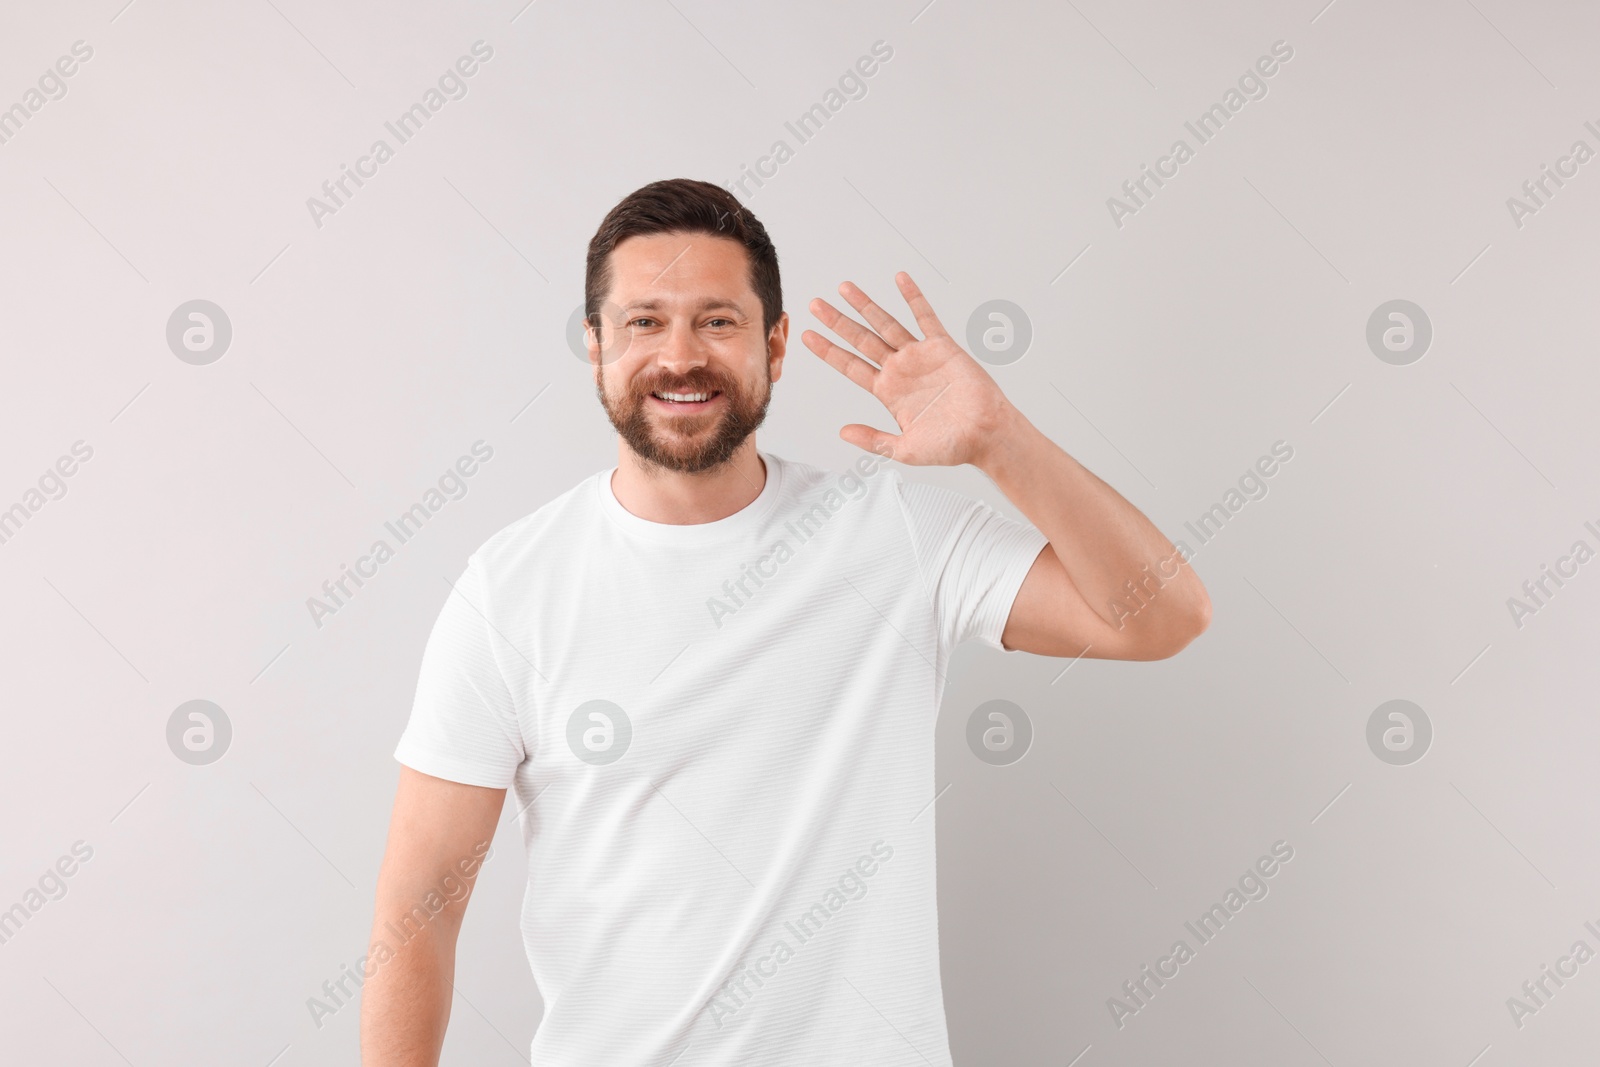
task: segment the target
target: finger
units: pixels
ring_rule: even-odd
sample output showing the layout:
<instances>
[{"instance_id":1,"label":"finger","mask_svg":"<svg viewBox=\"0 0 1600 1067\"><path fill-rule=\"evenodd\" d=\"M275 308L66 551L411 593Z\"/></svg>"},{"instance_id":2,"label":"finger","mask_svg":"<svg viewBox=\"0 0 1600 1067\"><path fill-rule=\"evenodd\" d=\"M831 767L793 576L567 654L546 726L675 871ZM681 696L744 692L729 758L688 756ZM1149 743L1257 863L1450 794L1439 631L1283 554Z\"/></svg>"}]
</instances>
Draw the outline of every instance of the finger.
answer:
<instances>
[{"instance_id":1,"label":"finger","mask_svg":"<svg viewBox=\"0 0 1600 1067\"><path fill-rule=\"evenodd\" d=\"M918 339L902 324L868 297L860 288L847 281L840 285L840 293L894 349L902 348Z\"/></svg>"},{"instance_id":2,"label":"finger","mask_svg":"<svg viewBox=\"0 0 1600 1067\"><path fill-rule=\"evenodd\" d=\"M897 283L925 336L948 336L932 307L920 289L906 272L900 272L896 277Z\"/></svg>"},{"instance_id":3,"label":"finger","mask_svg":"<svg viewBox=\"0 0 1600 1067\"><path fill-rule=\"evenodd\" d=\"M840 312L821 298L814 298L809 305L811 312L825 325L844 338L869 358L881 365L894 349L881 337L865 326Z\"/></svg>"},{"instance_id":4,"label":"finger","mask_svg":"<svg viewBox=\"0 0 1600 1067\"><path fill-rule=\"evenodd\" d=\"M900 436L892 435L863 424L849 424L841 428L839 436L848 443L888 459L895 459Z\"/></svg>"},{"instance_id":5,"label":"finger","mask_svg":"<svg viewBox=\"0 0 1600 1067\"><path fill-rule=\"evenodd\" d=\"M814 331L806 330L801 335L802 342L812 351L830 365L867 391L872 393L879 370L857 355L841 347Z\"/></svg>"}]
</instances>

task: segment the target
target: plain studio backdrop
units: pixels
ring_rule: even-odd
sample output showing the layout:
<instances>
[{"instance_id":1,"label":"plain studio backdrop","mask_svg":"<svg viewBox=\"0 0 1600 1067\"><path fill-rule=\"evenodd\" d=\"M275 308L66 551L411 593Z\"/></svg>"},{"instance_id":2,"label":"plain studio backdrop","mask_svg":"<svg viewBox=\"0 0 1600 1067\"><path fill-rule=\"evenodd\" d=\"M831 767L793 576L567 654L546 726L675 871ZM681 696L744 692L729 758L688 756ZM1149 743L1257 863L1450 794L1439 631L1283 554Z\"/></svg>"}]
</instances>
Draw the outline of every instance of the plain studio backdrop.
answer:
<instances>
[{"instance_id":1,"label":"plain studio backdrop","mask_svg":"<svg viewBox=\"0 0 1600 1067\"><path fill-rule=\"evenodd\" d=\"M973 3L968 0L758 5L717 0L372 2L101 0L11 8L0 41L0 279L5 377L0 403L0 611L3 687L0 997L7 1064L352 1064L359 1005L309 1006L365 952L402 731L426 635L472 548L616 458L616 440L570 339L588 237L616 200L647 181L684 175L732 185L770 229L781 257L793 345L759 444L783 456L837 469L855 458L840 425L892 426L880 405L798 344L809 300L850 279L899 314L894 272L910 271L954 336L983 340L989 371L1031 420L1188 547L1215 604L1211 629L1177 658L1149 664L1058 660L962 646L940 712L936 782L944 988L954 1057L965 1064L1580 1064L1600 1040L1600 887L1595 644L1600 608L1600 479L1594 472L1600 159L1600 12L1576 1ZM510 801L464 927L445 1063L521 1063L541 1010L515 925L523 887L515 807ZM493 455L335 612L307 606L479 442ZM1023 758L987 762L967 743L969 718L989 700L1011 701L1033 726ZM1019 514L980 472L965 469L900 469ZM1224 898L1273 846L1293 853L1253 895ZM1204 943L1186 927L1221 902L1228 921Z\"/></svg>"}]
</instances>

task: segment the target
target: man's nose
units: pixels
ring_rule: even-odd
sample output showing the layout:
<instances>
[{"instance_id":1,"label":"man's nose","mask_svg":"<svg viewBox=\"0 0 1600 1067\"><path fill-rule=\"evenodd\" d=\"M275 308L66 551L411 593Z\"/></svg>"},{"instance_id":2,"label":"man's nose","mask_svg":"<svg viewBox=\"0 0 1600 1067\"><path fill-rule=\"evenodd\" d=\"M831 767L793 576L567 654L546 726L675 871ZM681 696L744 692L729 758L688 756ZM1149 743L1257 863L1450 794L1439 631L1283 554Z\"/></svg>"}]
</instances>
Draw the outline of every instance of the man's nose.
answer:
<instances>
[{"instance_id":1,"label":"man's nose","mask_svg":"<svg viewBox=\"0 0 1600 1067\"><path fill-rule=\"evenodd\" d=\"M677 374L683 374L695 367L702 366L706 363L706 355L692 324L674 323L669 327L657 354L658 359L664 369Z\"/></svg>"}]
</instances>

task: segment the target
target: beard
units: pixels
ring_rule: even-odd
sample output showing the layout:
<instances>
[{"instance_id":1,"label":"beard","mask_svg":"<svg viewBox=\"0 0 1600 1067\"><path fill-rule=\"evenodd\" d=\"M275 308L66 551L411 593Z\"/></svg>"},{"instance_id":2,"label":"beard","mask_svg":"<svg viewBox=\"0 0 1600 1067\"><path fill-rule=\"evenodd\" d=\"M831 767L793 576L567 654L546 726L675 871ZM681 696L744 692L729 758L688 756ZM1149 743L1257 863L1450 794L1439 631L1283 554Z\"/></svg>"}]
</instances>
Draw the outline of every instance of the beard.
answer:
<instances>
[{"instance_id":1,"label":"beard","mask_svg":"<svg viewBox=\"0 0 1600 1067\"><path fill-rule=\"evenodd\" d=\"M763 423L772 393L771 364L763 359L763 384L756 390L747 389L739 379L703 367L680 379L667 375L635 380L628 393L614 405L604 389L603 376L596 374L596 392L612 426L644 464L682 473L702 473L726 463L743 443ZM717 409L691 415L652 411L651 392L687 393L720 392L724 401Z\"/></svg>"}]
</instances>

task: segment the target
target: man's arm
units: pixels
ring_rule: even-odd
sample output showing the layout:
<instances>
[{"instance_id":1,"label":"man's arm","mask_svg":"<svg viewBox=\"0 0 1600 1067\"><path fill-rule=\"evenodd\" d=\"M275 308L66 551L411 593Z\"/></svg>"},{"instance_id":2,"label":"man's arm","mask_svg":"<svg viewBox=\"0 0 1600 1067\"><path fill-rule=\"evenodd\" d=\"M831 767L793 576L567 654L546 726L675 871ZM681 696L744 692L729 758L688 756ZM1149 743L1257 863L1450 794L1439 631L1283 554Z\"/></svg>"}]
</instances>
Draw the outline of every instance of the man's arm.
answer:
<instances>
[{"instance_id":1,"label":"man's arm","mask_svg":"<svg viewBox=\"0 0 1600 1067\"><path fill-rule=\"evenodd\" d=\"M467 785L433 777L402 766L377 888L371 950L365 970L372 972L362 985L361 1044L363 1067L437 1067L451 1007L456 939L477 873L492 840L506 790Z\"/></svg>"},{"instance_id":2,"label":"man's arm","mask_svg":"<svg viewBox=\"0 0 1600 1067\"><path fill-rule=\"evenodd\" d=\"M1168 540L1139 510L1053 443L1021 414L977 361L952 338L910 276L902 271L895 279L925 336L919 339L851 282L842 283L840 293L868 322L864 325L816 298L809 306L822 322L855 345L866 359L808 329L801 337L809 349L885 404L902 431L895 436L862 424L847 424L839 434L847 442L907 464L955 466L970 462L985 472L1051 544L1038 555L1015 599L1000 641L1004 647L1045 655L1144 660L1173 656L1209 625L1210 603L1202 583Z\"/></svg>"},{"instance_id":3,"label":"man's arm","mask_svg":"<svg viewBox=\"0 0 1600 1067\"><path fill-rule=\"evenodd\" d=\"M1004 648L1052 656L1136 660L1172 657L1209 626L1210 599L1197 575L1168 539L1136 507L1065 452L1012 407L1003 429L989 436L986 449L973 461L1050 542L1031 567L1014 601L1001 639Z\"/></svg>"}]
</instances>

